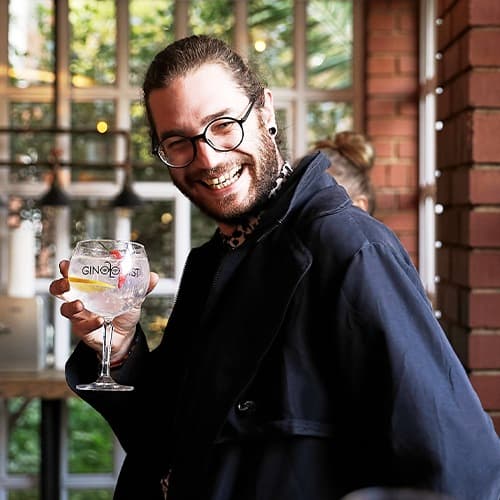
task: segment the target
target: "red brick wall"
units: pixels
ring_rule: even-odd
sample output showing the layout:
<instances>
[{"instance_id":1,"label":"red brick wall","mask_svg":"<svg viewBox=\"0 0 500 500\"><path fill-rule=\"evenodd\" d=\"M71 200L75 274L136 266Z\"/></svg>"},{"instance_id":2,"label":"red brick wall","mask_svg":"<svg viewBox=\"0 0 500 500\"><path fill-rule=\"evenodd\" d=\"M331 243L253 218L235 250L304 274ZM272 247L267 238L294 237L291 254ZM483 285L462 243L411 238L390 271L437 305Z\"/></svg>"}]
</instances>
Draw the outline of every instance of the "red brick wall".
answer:
<instances>
[{"instance_id":1,"label":"red brick wall","mask_svg":"<svg viewBox=\"0 0 500 500\"><path fill-rule=\"evenodd\" d=\"M414 263L418 265L418 243L417 239L418 223L418 31L418 3L413 0L371 0L365 2L366 26L365 38L366 42L366 133L375 148L376 156L372 177L376 189L377 203L376 216L394 230L412 257Z\"/></svg>"},{"instance_id":2,"label":"red brick wall","mask_svg":"<svg viewBox=\"0 0 500 500\"><path fill-rule=\"evenodd\" d=\"M437 184L437 200L444 205L444 212L437 220L438 238L444 244L438 254L438 273L441 279L438 289L438 306L442 312L442 323L464 364L470 371L471 379L485 408L493 418L500 434L500 48L500 2L489 0L439 0L438 5L438 17L443 20L438 30L438 50L443 55L438 64L438 83L444 90L438 98L438 119L443 121L444 127L437 137L437 161L441 174Z\"/></svg>"},{"instance_id":3,"label":"red brick wall","mask_svg":"<svg viewBox=\"0 0 500 500\"><path fill-rule=\"evenodd\" d=\"M437 255L437 273L441 279L438 288L438 307L442 314L442 325L466 368L486 410L490 413L500 434L500 0L438 0L438 17L443 20L438 29L438 49L442 56L438 63L438 84L445 90L438 97L438 117L445 125L437 136L437 164L441 174L437 186L437 202L444 204L444 213L437 219L437 237L443 244ZM418 38L419 2L412 0L370 0L365 2L366 26L366 89L365 131L377 150L373 178L377 193L378 208L375 215L395 231L418 266Z\"/></svg>"}]
</instances>

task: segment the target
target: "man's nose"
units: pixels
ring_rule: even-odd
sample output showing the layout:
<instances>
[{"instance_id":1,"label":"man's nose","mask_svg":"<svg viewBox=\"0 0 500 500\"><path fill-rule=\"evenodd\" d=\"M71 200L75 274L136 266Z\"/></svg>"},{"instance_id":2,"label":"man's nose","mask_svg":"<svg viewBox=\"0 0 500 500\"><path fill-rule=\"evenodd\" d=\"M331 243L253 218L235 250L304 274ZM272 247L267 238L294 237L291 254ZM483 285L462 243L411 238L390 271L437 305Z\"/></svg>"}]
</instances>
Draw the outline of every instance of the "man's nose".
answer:
<instances>
[{"instance_id":1,"label":"man's nose","mask_svg":"<svg viewBox=\"0 0 500 500\"><path fill-rule=\"evenodd\" d=\"M212 168L218 164L221 160L221 155L225 154L225 152L220 152L215 150L204 138L201 138L196 141L196 155L195 162L198 162L199 165L209 167L207 168Z\"/></svg>"}]
</instances>

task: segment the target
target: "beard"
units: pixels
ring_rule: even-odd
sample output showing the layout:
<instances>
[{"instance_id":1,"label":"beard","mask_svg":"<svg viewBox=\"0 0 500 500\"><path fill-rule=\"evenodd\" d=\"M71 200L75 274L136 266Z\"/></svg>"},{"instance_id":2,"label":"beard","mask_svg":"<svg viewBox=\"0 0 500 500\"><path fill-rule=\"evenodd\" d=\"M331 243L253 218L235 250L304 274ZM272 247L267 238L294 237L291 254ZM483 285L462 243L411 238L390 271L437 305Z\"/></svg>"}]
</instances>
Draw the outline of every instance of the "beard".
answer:
<instances>
[{"instance_id":1,"label":"beard","mask_svg":"<svg viewBox=\"0 0 500 500\"><path fill-rule=\"evenodd\" d=\"M245 158L236 160L218 165L214 170L228 172L235 167L246 168L249 172L252 181L247 194L244 200L238 200L237 194L230 194L221 199L214 205L208 205L200 202L192 196L186 187L173 182L182 193L206 215L217 222L235 226L244 222L253 215L257 215L262 209L268 200L271 192L274 187L281 168L281 159L277 151L276 144L269 134L267 128L261 123L259 127L260 136L258 141L257 154L252 156L245 155Z\"/></svg>"}]
</instances>

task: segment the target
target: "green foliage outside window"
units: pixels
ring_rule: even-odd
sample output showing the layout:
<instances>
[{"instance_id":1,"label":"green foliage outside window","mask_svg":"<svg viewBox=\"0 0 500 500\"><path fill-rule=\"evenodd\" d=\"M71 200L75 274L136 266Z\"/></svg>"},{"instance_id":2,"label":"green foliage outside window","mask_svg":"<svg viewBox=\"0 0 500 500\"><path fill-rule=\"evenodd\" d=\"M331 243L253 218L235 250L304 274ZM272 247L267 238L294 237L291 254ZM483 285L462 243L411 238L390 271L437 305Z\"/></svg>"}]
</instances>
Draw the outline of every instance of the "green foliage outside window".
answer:
<instances>
[{"instance_id":1,"label":"green foliage outside window","mask_svg":"<svg viewBox=\"0 0 500 500\"><path fill-rule=\"evenodd\" d=\"M190 33L198 35L202 34L215 36L222 39L231 45L233 39L234 25L234 19L232 6L233 2L230 0L200 0L196 2L190 2L189 29Z\"/></svg>"},{"instance_id":2,"label":"green foliage outside window","mask_svg":"<svg viewBox=\"0 0 500 500\"><path fill-rule=\"evenodd\" d=\"M322 89L335 89L346 88L352 85L352 55L353 39L352 2L344 0L309 0L307 4L308 22L306 33L307 41L307 83L311 88Z\"/></svg>"},{"instance_id":3,"label":"green foliage outside window","mask_svg":"<svg viewBox=\"0 0 500 500\"><path fill-rule=\"evenodd\" d=\"M293 2L289 0L256 0L249 3L249 17L248 21L250 46L249 51L249 58L270 87L281 87L288 88L294 86L293 50Z\"/></svg>"},{"instance_id":4,"label":"green foliage outside window","mask_svg":"<svg viewBox=\"0 0 500 500\"><path fill-rule=\"evenodd\" d=\"M113 445L112 432L106 421L91 407L80 399L75 397L67 400L69 413L68 424L68 440L69 444L68 451L69 456L68 463L68 468L71 473L97 473L112 472L113 468Z\"/></svg>"},{"instance_id":5,"label":"green foliage outside window","mask_svg":"<svg viewBox=\"0 0 500 500\"><path fill-rule=\"evenodd\" d=\"M130 41L129 46L129 76L130 84L140 86L143 80L146 69L155 54L174 40L173 11L173 0L131 0L129 4L130 20L129 37Z\"/></svg>"},{"instance_id":6,"label":"green foliage outside window","mask_svg":"<svg viewBox=\"0 0 500 500\"><path fill-rule=\"evenodd\" d=\"M8 444L8 471L12 474L37 474L39 470L39 466L41 453L38 435L38 431L40 424L40 401L36 399L31 400L26 398L14 398L9 400L7 405L10 433L10 438Z\"/></svg>"},{"instance_id":7,"label":"green foliage outside window","mask_svg":"<svg viewBox=\"0 0 500 500\"><path fill-rule=\"evenodd\" d=\"M70 69L72 77L72 82L75 87L87 87L97 85L110 85L116 83L116 13L114 0L70 0L69 5L69 18L71 30L71 46Z\"/></svg>"},{"instance_id":8,"label":"green foliage outside window","mask_svg":"<svg viewBox=\"0 0 500 500\"><path fill-rule=\"evenodd\" d=\"M88 489L83 490L69 490L68 500L112 500L113 493L112 490L104 490Z\"/></svg>"},{"instance_id":9,"label":"green foliage outside window","mask_svg":"<svg viewBox=\"0 0 500 500\"><path fill-rule=\"evenodd\" d=\"M10 490L8 499L11 500L39 500L40 496L39 497L39 492L37 490L29 489L25 489L21 490Z\"/></svg>"}]
</instances>

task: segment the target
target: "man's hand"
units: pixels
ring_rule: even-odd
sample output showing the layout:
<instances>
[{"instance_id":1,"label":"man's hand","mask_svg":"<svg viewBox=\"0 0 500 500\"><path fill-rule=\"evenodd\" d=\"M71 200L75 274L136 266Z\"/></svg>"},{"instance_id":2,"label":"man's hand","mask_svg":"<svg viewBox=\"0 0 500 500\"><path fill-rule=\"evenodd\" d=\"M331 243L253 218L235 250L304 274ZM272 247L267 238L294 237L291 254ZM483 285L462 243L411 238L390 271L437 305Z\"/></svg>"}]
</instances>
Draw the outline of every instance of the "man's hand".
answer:
<instances>
[{"instance_id":1,"label":"man's hand","mask_svg":"<svg viewBox=\"0 0 500 500\"><path fill-rule=\"evenodd\" d=\"M103 337L102 333L103 318L85 309L82 301L77 300L69 302L66 301L61 306L60 311L63 316L69 319L72 325L72 332L90 347L100 354L102 350ZM111 363L115 362L125 356L129 349L134 336L141 311L141 305L113 319L114 331L112 341ZM49 287L49 293L65 301L64 295L70 288L67 276L69 264L69 260L62 260L58 266L63 277L52 281ZM151 272L148 293L152 291L159 281L157 273Z\"/></svg>"}]
</instances>

